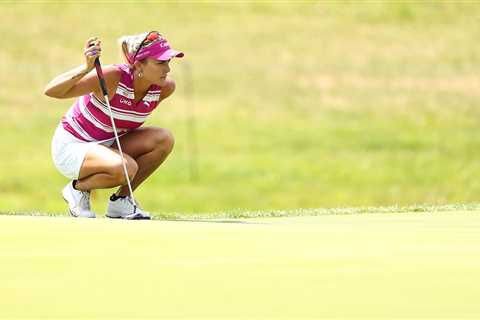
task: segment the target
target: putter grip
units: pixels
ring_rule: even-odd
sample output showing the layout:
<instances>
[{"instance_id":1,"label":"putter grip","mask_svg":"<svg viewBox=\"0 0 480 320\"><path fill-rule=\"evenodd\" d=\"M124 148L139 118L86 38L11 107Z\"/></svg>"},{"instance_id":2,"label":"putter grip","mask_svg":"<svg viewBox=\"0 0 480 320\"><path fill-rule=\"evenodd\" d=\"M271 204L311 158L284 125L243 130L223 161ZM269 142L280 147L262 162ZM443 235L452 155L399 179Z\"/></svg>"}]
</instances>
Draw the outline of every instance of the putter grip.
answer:
<instances>
[{"instance_id":1,"label":"putter grip","mask_svg":"<svg viewBox=\"0 0 480 320\"><path fill-rule=\"evenodd\" d=\"M104 96L108 96L108 94L104 78L100 62L99 58L97 57L95 60L95 66L98 78L99 78L99 80L102 92Z\"/></svg>"}]
</instances>

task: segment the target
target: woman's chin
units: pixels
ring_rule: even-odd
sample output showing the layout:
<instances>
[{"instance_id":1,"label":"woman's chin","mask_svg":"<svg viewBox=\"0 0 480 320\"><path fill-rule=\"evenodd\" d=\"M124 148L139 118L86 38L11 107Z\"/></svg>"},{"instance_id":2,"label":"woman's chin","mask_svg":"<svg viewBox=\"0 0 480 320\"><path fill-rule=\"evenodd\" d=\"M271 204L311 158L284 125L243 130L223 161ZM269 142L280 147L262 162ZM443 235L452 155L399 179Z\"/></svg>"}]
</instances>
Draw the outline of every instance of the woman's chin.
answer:
<instances>
[{"instance_id":1,"label":"woman's chin","mask_svg":"<svg viewBox=\"0 0 480 320\"><path fill-rule=\"evenodd\" d=\"M162 86L166 84L166 77L163 77L159 79L156 83L157 85Z\"/></svg>"}]
</instances>

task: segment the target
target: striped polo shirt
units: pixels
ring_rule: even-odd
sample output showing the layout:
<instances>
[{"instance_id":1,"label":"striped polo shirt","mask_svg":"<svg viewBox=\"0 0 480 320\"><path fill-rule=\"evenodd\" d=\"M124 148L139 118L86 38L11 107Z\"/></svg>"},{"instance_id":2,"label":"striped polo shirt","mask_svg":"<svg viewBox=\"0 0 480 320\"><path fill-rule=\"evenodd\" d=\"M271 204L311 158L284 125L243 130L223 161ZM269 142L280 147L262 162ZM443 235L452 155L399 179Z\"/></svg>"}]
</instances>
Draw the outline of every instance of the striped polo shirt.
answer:
<instances>
[{"instance_id":1,"label":"striped polo shirt","mask_svg":"<svg viewBox=\"0 0 480 320\"><path fill-rule=\"evenodd\" d=\"M110 100L112 112L118 134L124 133L140 127L146 120L149 115L157 106L160 99L161 87L157 85L153 85L149 87L148 91L142 100L137 103L134 100L133 77L133 70L126 64L114 65L121 70L121 77L114 96ZM92 93L79 97L64 116L61 122L64 129L80 140L88 142L97 141L101 141L114 138L114 135L107 105L99 99Z\"/></svg>"}]
</instances>

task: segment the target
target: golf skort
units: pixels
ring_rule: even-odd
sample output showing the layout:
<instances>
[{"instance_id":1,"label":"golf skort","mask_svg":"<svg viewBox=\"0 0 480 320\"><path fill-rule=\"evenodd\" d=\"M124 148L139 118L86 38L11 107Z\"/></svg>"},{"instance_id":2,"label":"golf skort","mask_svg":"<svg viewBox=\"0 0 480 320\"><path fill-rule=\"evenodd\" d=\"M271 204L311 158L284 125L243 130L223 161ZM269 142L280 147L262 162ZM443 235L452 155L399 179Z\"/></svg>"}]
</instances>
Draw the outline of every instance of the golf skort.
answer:
<instances>
[{"instance_id":1,"label":"golf skort","mask_svg":"<svg viewBox=\"0 0 480 320\"><path fill-rule=\"evenodd\" d=\"M62 174L66 177L73 180L78 178L81 167L85 157L90 148L98 144L101 144L108 147L112 146L115 141L115 138L102 141L86 142L75 137L67 131L63 129L61 123L57 128L51 142L51 152L53 161L55 166L59 171Z\"/></svg>"}]
</instances>

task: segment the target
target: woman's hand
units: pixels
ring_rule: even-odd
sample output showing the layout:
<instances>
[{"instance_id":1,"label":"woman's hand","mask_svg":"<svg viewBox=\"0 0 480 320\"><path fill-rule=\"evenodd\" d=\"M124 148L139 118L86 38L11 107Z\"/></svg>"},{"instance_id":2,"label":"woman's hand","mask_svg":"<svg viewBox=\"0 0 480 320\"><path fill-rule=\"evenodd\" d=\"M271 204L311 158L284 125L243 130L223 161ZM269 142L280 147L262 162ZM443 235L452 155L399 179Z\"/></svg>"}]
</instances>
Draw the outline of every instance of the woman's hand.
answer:
<instances>
[{"instance_id":1,"label":"woman's hand","mask_svg":"<svg viewBox=\"0 0 480 320\"><path fill-rule=\"evenodd\" d=\"M101 42L97 37L93 37L88 39L85 46L84 53L86 61L86 66L88 72L94 68L95 59L101 55Z\"/></svg>"},{"instance_id":2,"label":"woman's hand","mask_svg":"<svg viewBox=\"0 0 480 320\"><path fill-rule=\"evenodd\" d=\"M100 92L100 88L98 78L96 73L92 72L95 67L95 59L101 56L101 42L96 36L87 40L84 50L84 54L86 63L83 63L79 66L56 77L48 83L44 90L44 94L50 97L62 99L82 96L94 92ZM102 68L104 75L106 84L109 92L114 93L121 77L121 72L119 68L115 66L105 66Z\"/></svg>"}]
</instances>

